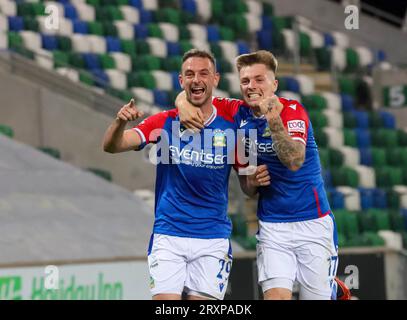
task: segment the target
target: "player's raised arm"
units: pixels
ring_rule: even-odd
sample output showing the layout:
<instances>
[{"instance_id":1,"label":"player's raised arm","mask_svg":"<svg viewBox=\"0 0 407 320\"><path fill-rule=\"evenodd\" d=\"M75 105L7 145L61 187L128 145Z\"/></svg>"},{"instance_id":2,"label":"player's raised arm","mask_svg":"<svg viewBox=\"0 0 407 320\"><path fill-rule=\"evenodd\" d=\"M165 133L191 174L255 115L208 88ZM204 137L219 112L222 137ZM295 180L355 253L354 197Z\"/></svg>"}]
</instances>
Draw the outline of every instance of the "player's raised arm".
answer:
<instances>
[{"instance_id":1,"label":"player's raised arm","mask_svg":"<svg viewBox=\"0 0 407 320\"><path fill-rule=\"evenodd\" d=\"M282 120L280 116L283 106L278 97L275 95L273 96L264 98L260 104L261 112L266 115L267 120L270 127L271 135L273 143L273 147L279 159L285 167L293 171L299 170L305 161L305 142L294 140L288 133L285 128Z\"/></svg>"},{"instance_id":2,"label":"player's raised arm","mask_svg":"<svg viewBox=\"0 0 407 320\"><path fill-rule=\"evenodd\" d=\"M195 131L199 131L204 128L204 117L199 107L196 107L190 103L187 99L185 90L180 92L177 97L175 101L175 105L178 110L180 121L182 125L191 130Z\"/></svg>"},{"instance_id":3,"label":"player's raised arm","mask_svg":"<svg viewBox=\"0 0 407 320\"><path fill-rule=\"evenodd\" d=\"M137 148L141 145L142 141L139 135L133 130L129 129L125 130L126 126L129 121L133 121L143 116L143 112L138 110L137 109L134 102L133 98L129 103L123 106L119 111L116 118L113 122L108 128L105 133L103 141L103 151L111 153L116 153L133 150Z\"/></svg>"}]
</instances>

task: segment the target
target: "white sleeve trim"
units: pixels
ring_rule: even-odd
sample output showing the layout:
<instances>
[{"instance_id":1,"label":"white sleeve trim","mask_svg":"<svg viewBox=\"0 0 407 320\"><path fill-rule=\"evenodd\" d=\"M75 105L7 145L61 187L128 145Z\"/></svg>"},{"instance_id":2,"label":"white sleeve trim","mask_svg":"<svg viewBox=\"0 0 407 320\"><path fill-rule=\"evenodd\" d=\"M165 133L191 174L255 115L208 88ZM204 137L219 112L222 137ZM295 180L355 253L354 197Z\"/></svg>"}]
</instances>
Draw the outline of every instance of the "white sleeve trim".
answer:
<instances>
[{"instance_id":1,"label":"white sleeve trim","mask_svg":"<svg viewBox=\"0 0 407 320\"><path fill-rule=\"evenodd\" d=\"M146 141L145 135L143 133L139 128L133 128L133 130L137 132L140 136L142 140L142 143L145 143Z\"/></svg>"},{"instance_id":2,"label":"white sleeve trim","mask_svg":"<svg viewBox=\"0 0 407 320\"><path fill-rule=\"evenodd\" d=\"M299 141L303 143L305 146L306 144L306 143L304 139L299 137L292 137L293 140Z\"/></svg>"}]
</instances>

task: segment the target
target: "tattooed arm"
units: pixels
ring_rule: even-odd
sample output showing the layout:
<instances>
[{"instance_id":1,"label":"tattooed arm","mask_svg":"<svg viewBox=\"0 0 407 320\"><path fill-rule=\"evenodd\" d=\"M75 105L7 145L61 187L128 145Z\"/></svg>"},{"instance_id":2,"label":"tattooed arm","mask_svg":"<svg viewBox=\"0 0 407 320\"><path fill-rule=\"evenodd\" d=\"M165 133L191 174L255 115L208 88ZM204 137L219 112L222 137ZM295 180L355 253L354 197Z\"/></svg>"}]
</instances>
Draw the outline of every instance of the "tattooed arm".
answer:
<instances>
[{"instance_id":1,"label":"tattooed arm","mask_svg":"<svg viewBox=\"0 0 407 320\"><path fill-rule=\"evenodd\" d=\"M293 140L288 134L285 129L282 121L279 116L275 118L271 118L268 122L271 130L271 135L273 143L274 149L278 157L282 164L292 171L296 171L300 169L304 162L305 158L305 145L301 142Z\"/></svg>"},{"instance_id":2,"label":"tattooed arm","mask_svg":"<svg viewBox=\"0 0 407 320\"><path fill-rule=\"evenodd\" d=\"M283 106L276 95L272 97L264 99L260 104L260 109L266 116L271 131L271 135L273 143L273 147L278 157L282 164L292 171L296 171L300 169L305 160L305 145L301 142L292 139L286 130L280 116Z\"/></svg>"}]
</instances>

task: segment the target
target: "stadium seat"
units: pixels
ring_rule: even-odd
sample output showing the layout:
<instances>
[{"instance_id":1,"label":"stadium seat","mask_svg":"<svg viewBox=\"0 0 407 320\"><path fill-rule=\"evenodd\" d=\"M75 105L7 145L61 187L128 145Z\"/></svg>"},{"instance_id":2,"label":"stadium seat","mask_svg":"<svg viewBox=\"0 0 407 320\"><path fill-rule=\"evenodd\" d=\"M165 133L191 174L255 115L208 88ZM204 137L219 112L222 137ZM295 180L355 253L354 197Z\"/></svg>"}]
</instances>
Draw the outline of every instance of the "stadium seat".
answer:
<instances>
[{"instance_id":1,"label":"stadium seat","mask_svg":"<svg viewBox=\"0 0 407 320\"><path fill-rule=\"evenodd\" d=\"M57 159L61 159L61 154L60 150L59 150L55 148L49 147L38 147L38 151L39 150Z\"/></svg>"},{"instance_id":2,"label":"stadium seat","mask_svg":"<svg viewBox=\"0 0 407 320\"><path fill-rule=\"evenodd\" d=\"M403 177L402 176L402 170L401 168L386 166L381 167L375 168L376 174L376 185L380 187L391 187L395 185L399 185L402 184Z\"/></svg>"},{"instance_id":3,"label":"stadium seat","mask_svg":"<svg viewBox=\"0 0 407 320\"><path fill-rule=\"evenodd\" d=\"M374 190L373 188L359 187L358 189L360 194L361 208L363 210L367 210L374 207Z\"/></svg>"},{"instance_id":4,"label":"stadium seat","mask_svg":"<svg viewBox=\"0 0 407 320\"><path fill-rule=\"evenodd\" d=\"M345 195L342 193L334 189L330 191L330 198L329 200L331 205L333 209L344 209L345 207Z\"/></svg>"},{"instance_id":5,"label":"stadium seat","mask_svg":"<svg viewBox=\"0 0 407 320\"><path fill-rule=\"evenodd\" d=\"M345 206L346 210L357 211L361 210L361 203L360 194L358 190L357 189L345 186L339 186L335 189L344 195Z\"/></svg>"},{"instance_id":6,"label":"stadium seat","mask_svg":"<svg viewBox=\"0 0 407 320\"><path fill-rule=\"evenodd\" d=\"M355 188L357 188L359 184L359 177L358 173L354 169L347 167L340 167L332 171L332 182L334 186L349 186Z\"/></svg>"},{"instance_id":7,"label":"stadium seat","mask_svg":"<svg viewBox=\"0 0 407 320\"><path fill-rule=\"evenodd\" d=\"M111 172L108 171L103 169L97 168L92 168L90 167L86 169L88 171L108 181L112 181L112 176Z\"/></svg>"},{"instance_id":8,"label":"stadium seat","mask_svg":"<svg viewBox=\"0 0 407 320\"><path fill-rule=\"evenodd\" d=\"M248 232L247 224L246 220L244 216L240 214L230 214L230 218L232 222L233 227L232 230L232 235L235 237L240 237L244 238L247 236Z\"/></svg>"},{"instance_id":9,"label":"stadium seat","mask_svg":"<svg viewBox=\"0 0 407 320\"><path fill-rule=\"evenodd\" d=\"M7 136L10 138L13 138L14 136L14 131L11 127L6 125L0 124L0 134Z\"/></svg>"}]
</instances>

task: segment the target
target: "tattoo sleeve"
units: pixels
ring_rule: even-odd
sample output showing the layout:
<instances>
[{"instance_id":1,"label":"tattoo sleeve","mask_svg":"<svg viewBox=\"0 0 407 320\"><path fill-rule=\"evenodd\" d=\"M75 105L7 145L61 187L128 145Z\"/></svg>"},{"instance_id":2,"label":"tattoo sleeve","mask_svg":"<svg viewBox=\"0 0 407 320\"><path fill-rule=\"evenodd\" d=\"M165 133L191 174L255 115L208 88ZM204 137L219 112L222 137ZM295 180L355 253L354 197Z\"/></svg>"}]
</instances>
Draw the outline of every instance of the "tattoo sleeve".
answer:
<instances>
[{"instance_id":1,"label":"tattoo sleeve","mask_svg":"<svg viewBox=\"0 0 407 320\"><path fill-rule=\"evenodd\" d=\"M282 163L286 167L291 170L297 170L301 167L304 162L305 158L305 146L300 142L293 140L288 134L285 129L281 118L278 116L269 120L269 124L271 131L271 135L273 143L273 147L279 159Z\"/></svg>"}]
</instances>

